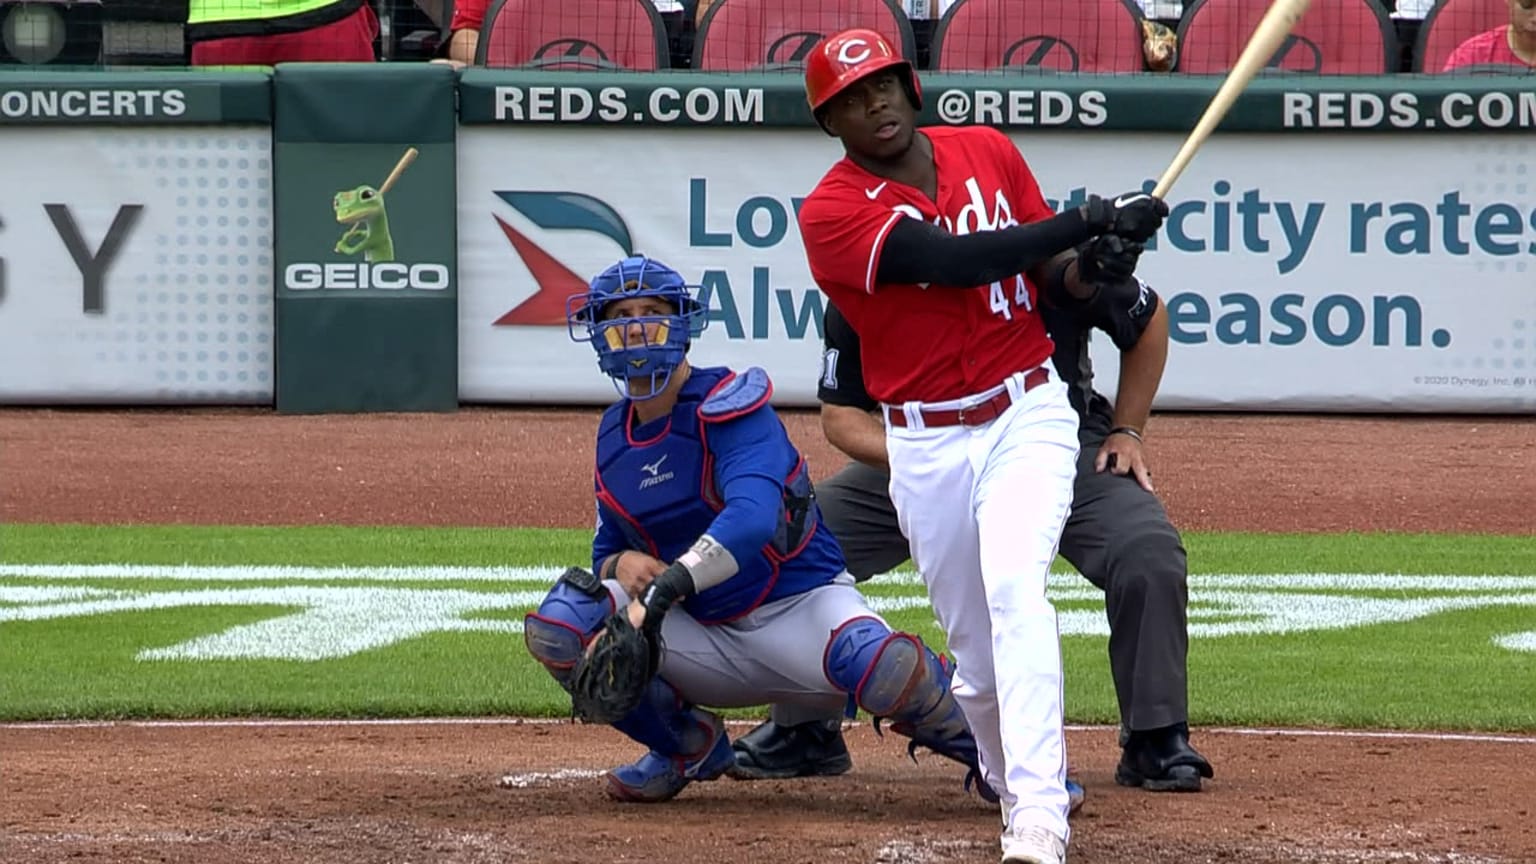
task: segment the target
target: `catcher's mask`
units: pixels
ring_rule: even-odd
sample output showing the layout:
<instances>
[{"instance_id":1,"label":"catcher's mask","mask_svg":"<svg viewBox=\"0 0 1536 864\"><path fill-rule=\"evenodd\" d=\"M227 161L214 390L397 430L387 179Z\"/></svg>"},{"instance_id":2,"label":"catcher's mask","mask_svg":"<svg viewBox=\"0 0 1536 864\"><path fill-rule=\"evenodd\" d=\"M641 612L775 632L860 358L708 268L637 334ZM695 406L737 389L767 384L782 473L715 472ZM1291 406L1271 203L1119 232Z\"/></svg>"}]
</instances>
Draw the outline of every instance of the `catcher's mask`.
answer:
<instances>
[{"instance_id":1,"label":"catcher's mask","mask_svg":"<svg viewBox=\"0 0 1536 864\"><path fill-rule=\"evenodd\" d=\"M660 393L668 385L673 371L682 363L692 339L707 327L706 309L692 294L694 286L689 286L677 271L646 256L632 256L617 262L592 280L587 291L567 298L567 329L574 342L589 341L598 355L600 369L612 378L619 395L642 401ZM606 309L615 301L644 297L660 298L672 307L666 314L606 318ZM649 391L637 393L630 385L642 381L649 383Z\"/></svg>"}]
</instances>

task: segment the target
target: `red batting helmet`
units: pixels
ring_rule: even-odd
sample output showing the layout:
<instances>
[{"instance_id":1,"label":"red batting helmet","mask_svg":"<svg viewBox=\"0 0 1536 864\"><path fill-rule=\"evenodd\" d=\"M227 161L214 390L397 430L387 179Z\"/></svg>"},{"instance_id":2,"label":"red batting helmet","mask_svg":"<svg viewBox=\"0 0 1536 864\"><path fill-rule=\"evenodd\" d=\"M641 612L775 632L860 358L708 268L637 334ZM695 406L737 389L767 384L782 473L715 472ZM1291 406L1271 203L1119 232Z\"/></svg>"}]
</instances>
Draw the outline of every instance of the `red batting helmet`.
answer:
<instances>
[{"instance_id":1,"label":"red batting helmet","mask_svg":"<svg viewBox=\"0 0 1536 864\"><path fill-rule=\"evenodd\" d=\"M914 109L921 110L921 88L915 69L881 34L869 29L853 28L831 35L816 46L806 63L805 84L808 102L812 112L820 124L820 109L836 95L858 80L885 69L896 68L902 73L900 78Z\"/></svg>"}]
</instances>

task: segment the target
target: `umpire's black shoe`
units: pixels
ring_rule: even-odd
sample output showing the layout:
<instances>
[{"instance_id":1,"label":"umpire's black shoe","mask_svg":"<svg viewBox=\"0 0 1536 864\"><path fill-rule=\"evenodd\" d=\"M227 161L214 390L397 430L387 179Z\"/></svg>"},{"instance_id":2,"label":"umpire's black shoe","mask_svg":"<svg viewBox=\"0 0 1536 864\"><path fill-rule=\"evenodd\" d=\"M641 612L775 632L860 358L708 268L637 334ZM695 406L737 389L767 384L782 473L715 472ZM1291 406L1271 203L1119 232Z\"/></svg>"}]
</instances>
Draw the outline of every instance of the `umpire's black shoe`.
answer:
<instances>
[{"instance_id":1,"label":"umpire's black shoe","mask_svg":"<svg viewBox=\"0 0 1536 864\"><path fill-rule=\"evenodd\" d=\"M777 779L811 776L830 776L842 774L852 769L852 761L839 727L829 728L821 722L810 722L794 726L781 726L770 719L734 741L735 766L727 771L729 776L742 780Z\"/></svg>"},{"instance_id":2,"label":"umpire's black shoe","mask_svg":"<svg viewBox=\"0 0 1536 864\"><path fill-rule=\"evenodd\" d=\"M1209 762L1189 745L1187 724L1179 724L1161 729L1131 732L1123 746L1121 759L1116 769L1115 780L1120 785L1156 791L1196 792L1202 788L1202 778L1213 778L1213 770Z\"/></svg>"}]
</instances>

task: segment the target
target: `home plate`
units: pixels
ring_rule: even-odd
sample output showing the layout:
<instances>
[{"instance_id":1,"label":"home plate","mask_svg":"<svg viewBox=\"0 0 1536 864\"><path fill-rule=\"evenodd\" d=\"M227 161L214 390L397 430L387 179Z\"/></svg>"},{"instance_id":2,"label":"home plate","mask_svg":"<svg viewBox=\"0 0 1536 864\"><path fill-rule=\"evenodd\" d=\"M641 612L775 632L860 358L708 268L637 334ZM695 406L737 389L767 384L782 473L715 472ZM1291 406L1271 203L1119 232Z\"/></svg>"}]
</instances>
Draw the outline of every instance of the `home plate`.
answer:
<instances>
[{"instance_id":1,"label":"home plate","mask_svg":"<svg viewBox=\"0 0 1536 864\"><path fill-rule=\"evenodd\" d=\"M600 770L568 768L550 772L533 772L504 775L496 784L502 788L529 788L573 780L585 780L601 777L604 772Z\"/></svg>"}]
</instances>

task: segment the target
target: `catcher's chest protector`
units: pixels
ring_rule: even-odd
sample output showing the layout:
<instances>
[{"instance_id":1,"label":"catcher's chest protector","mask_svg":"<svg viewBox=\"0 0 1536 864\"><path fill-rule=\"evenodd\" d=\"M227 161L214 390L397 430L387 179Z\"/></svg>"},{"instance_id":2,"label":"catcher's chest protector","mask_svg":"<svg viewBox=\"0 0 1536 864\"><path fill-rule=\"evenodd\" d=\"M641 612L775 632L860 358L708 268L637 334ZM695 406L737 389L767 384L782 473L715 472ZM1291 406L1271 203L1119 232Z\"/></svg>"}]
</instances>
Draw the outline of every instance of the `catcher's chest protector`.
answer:
<instances>
[{"instance_id":1,"label":"catcher's chest protector","mask_svg":"<svg viewBox=\"0 0 1536 864\"><path fill-rule=\"evenodd\" d=\"M619 527L630 547L671 563L709 530L722 506L711 466L714 460L707 428L731 418L703 420L700 406L731 373L727 368L694 368L670 417L635 430L630 427L628 404L620 403L607 410L600 425L597 446L596 493L603 523ZM825 562L835 561L836 567L814 565L809 557L800 561L800 550L758 550L751 554L735 553L741 570L727 581L684 600L681 605L700 623L718 623L746 613L772 596L794 593L831 581L842 568L840 554L832 544L829 550L817 547ZM809 502L809 485L793 447L785 435L771 458L805 487L802 493ZM810 531L804 518L797 524L801 536ZM830 535L817 535L822 544L831 544Z\"/></svg>"},{"instance_id":2,"label":"catcher's chest protector","mask_svg":"<svg viewBox=\"0 0 1536 864\"><path fill-rule=\"evenodd\" d=\"M698 408L700 400L693 391L701 372L696 369L667 421L650 423L641 429L642 438L628 429L629 413L625 404L613 407L602 418L597 445L597 494L604 520L620 526L633 547L669 563L691 546L707 528L717 512L702 496L703 483L712 482L705 472L705 448L699 432Z\"/></svg>"}]
</instances>

